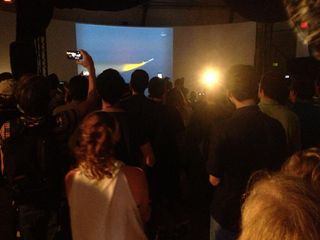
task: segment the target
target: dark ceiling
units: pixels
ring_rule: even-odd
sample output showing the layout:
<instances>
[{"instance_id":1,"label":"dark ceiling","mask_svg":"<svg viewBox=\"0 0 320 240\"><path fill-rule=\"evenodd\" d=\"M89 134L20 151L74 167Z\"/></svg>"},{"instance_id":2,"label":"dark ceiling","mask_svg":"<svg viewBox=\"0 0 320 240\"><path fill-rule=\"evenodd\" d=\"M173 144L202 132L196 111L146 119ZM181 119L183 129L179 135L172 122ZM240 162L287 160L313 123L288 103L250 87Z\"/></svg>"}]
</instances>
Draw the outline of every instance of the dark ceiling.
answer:
<instances>
[{"instance_id":1,"label":"dark ceiling","mask_svg":"<svg viewBox=\"0 0 320 240\"><path fill-rule=\"evenodd\" d=\"M81 9L107 11L115 11L127 9L135 7L139 5L143 7L145 10L158 8L183 9L194 9L198 8L205 9L229 9L237 13L248 20L259 22L276 22L286 20L286 15L281 0L103 0L30 0L15 0L17 4L20 1L25 3L29 2L33 4L37 2L41 5L46 4L51 7L53 6L57 8L66 9L76 8ZM0 9L14 11L14 6L7 4L0 0Z\"/></svg>"}]
</instances>

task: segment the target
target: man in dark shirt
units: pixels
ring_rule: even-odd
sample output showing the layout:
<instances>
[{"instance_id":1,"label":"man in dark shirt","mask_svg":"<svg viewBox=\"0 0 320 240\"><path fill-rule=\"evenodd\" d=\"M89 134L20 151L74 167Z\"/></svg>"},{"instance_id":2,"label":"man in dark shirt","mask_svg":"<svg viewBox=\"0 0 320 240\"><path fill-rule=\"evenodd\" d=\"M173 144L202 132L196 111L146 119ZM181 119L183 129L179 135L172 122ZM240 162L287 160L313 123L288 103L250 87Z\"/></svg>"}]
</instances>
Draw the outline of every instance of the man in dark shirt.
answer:
<instances>
[{"instance_id":1,"label":"man in dark shirt","mask_svg":"<svg viewBox=\"0 0 320 240\"><path fill-rule=\"evenodd\" d=\"M157 187L155 188L156 192L150 191L157 196L154 200L160 200L161 195L168 195L172 198L176 197L177 191L176 186L178 181L179 149L181 140L181 136L184 131L184 127L182 119L176 109L170 106L162 104L165 92L165 80L155 77L150 80L149 90L153 108L152 115L152 122L148 134L156 159L156 163L154 167L154 171L156 174Z\"/></svg>"},{"instance_id":2,"label":"man in dark shirt","mask_svg":"<svg viewBox=\"0 0 320 240\"><path fill-rule=\"evenodd\" d=\"M148 86L149 80L149 76L147 72L141 69L138 69L133 72L131 76L130 85L130 89L132 96L128 98L121 101L121 106L129 113L134 115L134 117L145 122L150 117L152 106L151 100L148 99L144 94L145 91Z\"/></svg>"},{"instance_id":3,"label":"man in dark shirt","mask_svg":"<svg viewBox=\"0 0 320 240\"><path fill-rule=\"evenodd\" d=\"M162 233L174 228L172 225L176 224L180 216L179 213L180 187L179 183L180 177L180 157L181 137L184 132L184 126L183 121L177 110L173 107L163 104L163 102L166 90L166 84L165 80L155 77L150 80L149 89L150 97L152 104L152 112L151 119L148 131L148 136L153 149L156 161L152 169L150 167L147 172L151 199L153 209L150 223L148 227L148 234L150 239L154 239L155 232L161 235Z\"/></svg>"},{"instance_id":4,"label":"man in dark shirt","mask_svg":"<svg viewBox=\"0 0 320 240\"><path fill-rule=\"evenodd\" d=\"M148 86L149 82L149 76L147 72L141 69L138 69L133 72L131 76L130 85L131 96L125 99L120 102L120 106L127 112L130 118L131 125L136 127L140 126L139 130L140 134L146 135L144 136L150 139L150 129L152 124L153 102L145 96L144 92Z\"/></svg>"},{"instance_id":5,"label":"man in dark shirt","mask_svg":"<svg viewBox=\"0 0 320 240\"><path fill-rule=\"evenodd\" d=\"M290 87L290 95L289 97L292 104L290 107L293 112L298 116L300 122L301 132L301 148L305 149L318 146L320 143L320 108L314 105L313 100L314 90L314 83L311 77L310 78L306 72L304 75L294 76L291 82Z\"/></svg>"},{"instance_id":6,"label":"man in dark shirt","mask_svg":"<svg viewBox=\"0 0 320 240\"><path fill-rule=\"evenodd\" d=\"M133 116L133 112L127 112L120 103L120 101L125 89L125 84L124 80L118 71L114 69L105 69L97 78L97 89L102 101L102 111L108 112L115 117L119 124L121 132L121 137L115 148L115 154L116 158L131 166L136 166L140 167L151 166L154 164L154 158L152 149L150 143L147 138L143 128L144 126L138 119Z\"/></svg>"},{"instance_id":7,"label":"man in dark shirt","mask_svg":"<svg viewBox=\"0 0 320 240\"><path fill-rule=\"evenodd\" d=\"M216 240L236 239L239 229L241 202L242 195L245 193L246 186L251 174L258 170L264 169L273 170L278 169L285 159L286 151L286 141L284 129L278 121L261 112L256 104L258 85L258 76L252 66L242 65L236 65L231 68L226 77L226 82L227 96L236 108L236 110L232 116L223 126L211 141L209 157L208 161L209 181L215 188L212 201L211 214L211 234L214 235Z\"/></svg>"}]
</instances>

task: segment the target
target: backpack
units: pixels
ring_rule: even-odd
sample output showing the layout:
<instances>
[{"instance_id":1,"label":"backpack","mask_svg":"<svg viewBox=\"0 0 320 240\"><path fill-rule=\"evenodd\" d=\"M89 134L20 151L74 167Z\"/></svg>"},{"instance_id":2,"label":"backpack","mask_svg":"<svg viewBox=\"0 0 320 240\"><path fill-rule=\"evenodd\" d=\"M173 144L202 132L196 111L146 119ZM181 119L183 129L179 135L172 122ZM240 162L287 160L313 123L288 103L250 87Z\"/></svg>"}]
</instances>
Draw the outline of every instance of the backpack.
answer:
<instances>
[{"instance_id":1,"label":"backpack","mask_svg":"<svg viewBox=\"0 0 320 240\"><path fill-rule=\"evenodd\" d=\"M63 176L61 168L58 145L53 130L53 119L47 118L38 125L32 126L26 126L21 118L10 121L10 137L5 140L3 144L4 166L4 174L9 184L12 194L13 199L18 203L25 204L49 204L58 202L63 188Z\"/></svg>"}]
</instances>

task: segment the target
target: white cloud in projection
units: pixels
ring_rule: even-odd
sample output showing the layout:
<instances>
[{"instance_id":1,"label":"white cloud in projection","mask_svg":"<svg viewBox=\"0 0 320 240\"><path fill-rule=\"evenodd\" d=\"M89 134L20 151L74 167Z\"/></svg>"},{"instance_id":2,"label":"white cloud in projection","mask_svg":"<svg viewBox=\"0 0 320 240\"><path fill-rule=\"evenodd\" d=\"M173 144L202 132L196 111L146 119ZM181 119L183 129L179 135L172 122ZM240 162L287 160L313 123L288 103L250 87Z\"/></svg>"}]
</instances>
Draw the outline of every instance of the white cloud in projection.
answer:
<instances>
[{"instance_id":1,"label":"white cloud in projection","mask_svg":"<svg viewBox=\"0 0 320 240\"><path fill-rule=\"evenodd\" d=\"M97 75L107 68L112 68L117 69L126 80L128 82L130 79L131 73L136 69L143 69L147 71L151 77L161 73L165 76L172 76L173 35L173 28L156 28L134 27L121 27L86 24L76 24L76 32L77 48L87 50L93 58L95 63ZM82 68L78 68L79 72L83 70Z\"/></svg>"}]
</instances>

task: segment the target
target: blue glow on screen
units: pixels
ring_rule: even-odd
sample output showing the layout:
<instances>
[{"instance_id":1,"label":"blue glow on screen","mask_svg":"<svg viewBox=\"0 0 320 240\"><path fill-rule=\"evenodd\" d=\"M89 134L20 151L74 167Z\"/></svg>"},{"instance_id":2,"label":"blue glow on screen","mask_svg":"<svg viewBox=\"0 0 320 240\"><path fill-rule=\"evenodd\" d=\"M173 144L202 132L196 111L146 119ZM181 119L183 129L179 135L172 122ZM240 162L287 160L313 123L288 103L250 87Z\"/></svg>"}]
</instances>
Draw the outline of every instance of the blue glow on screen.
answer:
<instances>
[{"instance_id":1,"label":"blue glow on screen","mask_svg":"<svg viewBox=\"0 0 320 240\"><path fill-rule=\"evenodd\" d=\"M158 72L166 76L172 77L172 63L173 41L173 28L156 28L134 27L127 27L107 26L87 24L76 24L76 32L77 48L87 50L94 59L97 75L107 68L113 68L118 70L128 83L130 79L131 73L136 69L143 69L148 72L150 77L157 76ZM83 69L79 68L78 70L80 73Z\"/></svg>"}]
</instances>

